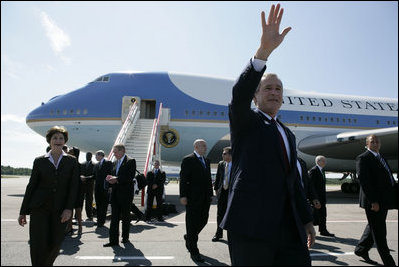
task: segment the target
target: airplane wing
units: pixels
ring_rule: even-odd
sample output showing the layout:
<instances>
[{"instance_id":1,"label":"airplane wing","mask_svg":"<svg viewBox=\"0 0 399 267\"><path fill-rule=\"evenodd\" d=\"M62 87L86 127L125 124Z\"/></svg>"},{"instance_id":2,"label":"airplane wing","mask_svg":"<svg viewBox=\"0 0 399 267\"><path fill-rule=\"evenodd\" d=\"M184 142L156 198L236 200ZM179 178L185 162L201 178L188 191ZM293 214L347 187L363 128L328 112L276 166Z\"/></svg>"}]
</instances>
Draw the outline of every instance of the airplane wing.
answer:
<instances>
[{"instance_id":1,"label":"airplane wing","mask_svg":"<svg viewBox=\"0 0 399 267\"><path fill-rule=\"evenodd\" d=\"M381 147L380 152L387 159L394 160L398 160L398 127L392 127L390 128L347 132L331 135L319 136L321 135L314 136L310 136L304 139L298 144L298 148L301 152L312 155L323 155L330 158L345 159L355 159L360 154L365 151L366 137L371 134L374 134L380 138L381 142Z\"/></svg>"}]
</instances>

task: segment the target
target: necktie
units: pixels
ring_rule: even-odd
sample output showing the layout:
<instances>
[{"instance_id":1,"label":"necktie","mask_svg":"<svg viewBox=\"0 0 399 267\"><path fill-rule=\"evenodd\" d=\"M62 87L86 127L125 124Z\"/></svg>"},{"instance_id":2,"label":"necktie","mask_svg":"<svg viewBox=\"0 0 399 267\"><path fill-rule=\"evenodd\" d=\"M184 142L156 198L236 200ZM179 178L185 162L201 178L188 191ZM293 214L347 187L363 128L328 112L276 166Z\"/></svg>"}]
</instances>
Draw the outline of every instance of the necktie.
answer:
<instances>
[{"instance_id":1,"label":"necktie","mask_svg":"<svg viewBox=\"0 0 399 267\"><path fill-rule=\"evenodd\" d=\"M203 157L201 157L203 156L199 157L202 164L205 169L206 167L206 165Z\"/></svg>"},{"instance_id":2,"label":"necktie","mask_svg":"<svg viewBox=\"0 0 399 267\"><path fill-rule=\"evenodd\" d=\"M223 187L226 191L228 189L229 183L229 163L226 162L225 165L224 176Z\"/></svg>"},{"instance_id":3,"label":"necktie","mask_svg":"<svg viewBox=\"0 0 399 267\"><path fill-rule=\"evenodd\" d=\"M120 158L117 162L116 174L118 174L121 162Z\"/></svg>"},{"instance_id":4,"label":"necktie","mask_svg":"<svg viewBox=\"0 0 399 267\"><path fill-rule=\"evenodd\" d=\"M276 121L272 118L270 122L272 126L274 126L276 131L277 131L279 139L280 146L282 150L286 173L288 173L290 169L290 166L286 149L284 141L282 136L279 130L278 129Z\"/></svg>"},{"instance_id":5,"label":"necktie","mask_svg":"<svg viewBox=\"0 0 399 267\"><path fill-rule=\"evenodd\" d=\"M377 154L377 158L381 163L387 171L389 174L391 180L391 184L394 185L394 181L390 170L387 164L384 159L379 155L381 154Z\"/></svg>"}]
</instances>

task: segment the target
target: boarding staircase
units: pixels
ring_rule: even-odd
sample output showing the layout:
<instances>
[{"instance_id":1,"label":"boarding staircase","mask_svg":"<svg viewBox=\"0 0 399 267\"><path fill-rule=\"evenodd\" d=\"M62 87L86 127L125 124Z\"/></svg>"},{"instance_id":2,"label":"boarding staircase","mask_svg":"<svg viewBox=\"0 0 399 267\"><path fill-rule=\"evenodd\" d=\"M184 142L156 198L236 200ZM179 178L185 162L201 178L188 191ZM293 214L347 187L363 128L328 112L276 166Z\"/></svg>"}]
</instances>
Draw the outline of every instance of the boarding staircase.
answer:
<instances>
[{"instance_id":1,"label":"boarding staircase","mask_svg":"<svg viewBox=\"0 0 399 267\"><path fill-rule=\"evenodd\" d=\"M158 117L155 119L148 119L140 118L140 99L136 97L131 97L131 102L127 109L128 111L126 116L122 110L122 119L124 122L122 127L116 139L114 144L124 144L126 149L125 154L136 160L136 169L141 173L147 174L151 167L153 160L157 159L161 159L159 142L160 118L162 111L162 102L159 107ZM144 205L144 190L142 190L141 197L139 201L143 207ZM113 162L115 159L112 150L107 158ZM134 203L138 204L136 200L136 197ZM123 97L126 98L130 98L130 97Z\"/></svg>"}]
</instances>

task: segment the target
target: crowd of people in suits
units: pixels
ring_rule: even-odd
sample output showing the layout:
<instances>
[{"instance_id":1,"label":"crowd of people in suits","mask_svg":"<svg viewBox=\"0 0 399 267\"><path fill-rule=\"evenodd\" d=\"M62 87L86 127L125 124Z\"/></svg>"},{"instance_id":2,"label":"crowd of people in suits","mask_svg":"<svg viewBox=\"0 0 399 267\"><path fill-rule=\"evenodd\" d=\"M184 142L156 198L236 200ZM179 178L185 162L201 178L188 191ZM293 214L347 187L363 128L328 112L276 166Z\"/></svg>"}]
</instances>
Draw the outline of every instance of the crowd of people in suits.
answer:
<instances>
[{"instance_id":1,"label":"crowd of people in suits","mask_svg":"<svg viewBox=\"0 0 399 267\"><path fill-rule=\"evenodd\" d=\"M232 265L268 265L311 266L309 249L314 244L316 235L314 224L319 225L320 235L335 237L327 229L326 189L324 168L327 163L325 157L319 155L315 160L316 165L308 171L305 162L297 157L295 135L278 119L277 114L282 104L283 85L277 74L264 74L268 57L281 43L292 27L285 28L280 35L279 28L283 13L279 5L272 5L267 21L264 12L261 13L262 34L259 48L233 86L229 112L231 146L223 149L223 160L218 165L215 183L212 185L210 161L206 158L207 144L203 139L194 140L194 152L182 159L180 174L180 203L186 208L185 219L186 233L183 237L187 249L195 262L205 262L198 249L198 236L207 223L214 189L218 198L217 229L212 241L216 242L223 238L223 229L227 230L228 248ZM22 227L27 223L25 215L30 215L30 248L32 265L52 265L56 258L75 209L79 226L78 233L81 233L81 216L84 197L86 201L85 211L89 220L93 218L92 197L94 190L97 207L97 227L104 226L109 197L108 191L111 187L110 201L112 209L109 240L103 247L117 246L119 242L119 227L122 220L122 243L129 242L130 226L136 168L136 161L126 155L124 145L118 144L112 148L116 159L113 163L105 159L103 151L96 151L97 165L91 163L91 154L87 153L86 163L79 165L77 158L80 152L75 147L71 151L71 155L62 150L68 140L68 133L65 128L56 126L48 130L46 139L51 148L46 154L35 159L32 172L21 207L18 222ZM384 265L395 266L387 244L386 216L389 209L397 208L397 185L387 162L379 152L381 143L377 135L369 135L366 140L366 151L356 158L356 169L360 184L360 206L365 209L368 223L354 253L371 263L368 253L375 243ZM165 176L156 161L154 170L148 173L147 201L151 204L154 198L160 202ZM151 216L151 210L147 210L145 214L139 213L139 219L148 220ZM250 108L252 100L257 108Z\"/></svg>"}]
</instances>

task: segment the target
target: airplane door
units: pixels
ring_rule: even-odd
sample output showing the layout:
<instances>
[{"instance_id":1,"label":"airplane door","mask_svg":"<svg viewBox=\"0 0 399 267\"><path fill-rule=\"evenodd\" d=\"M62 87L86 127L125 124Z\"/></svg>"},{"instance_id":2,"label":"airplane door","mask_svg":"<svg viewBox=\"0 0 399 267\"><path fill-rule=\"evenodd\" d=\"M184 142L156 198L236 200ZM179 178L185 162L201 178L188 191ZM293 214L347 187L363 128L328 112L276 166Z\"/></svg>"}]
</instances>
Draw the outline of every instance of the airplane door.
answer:
<instances>
[{"instance_id":1,"label":"airplane door","mask_svg":"<svg viewBox=\"0 0 399 267\"><path fill-rule=\"evenodd\" d=\"M147 119L154 119L155 117L156 105L156 101L154 100L149 100L143 99L141 100L140 113L140 118Z\"/></svg>"}]
</instances>

